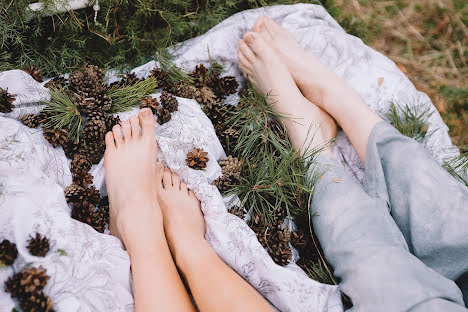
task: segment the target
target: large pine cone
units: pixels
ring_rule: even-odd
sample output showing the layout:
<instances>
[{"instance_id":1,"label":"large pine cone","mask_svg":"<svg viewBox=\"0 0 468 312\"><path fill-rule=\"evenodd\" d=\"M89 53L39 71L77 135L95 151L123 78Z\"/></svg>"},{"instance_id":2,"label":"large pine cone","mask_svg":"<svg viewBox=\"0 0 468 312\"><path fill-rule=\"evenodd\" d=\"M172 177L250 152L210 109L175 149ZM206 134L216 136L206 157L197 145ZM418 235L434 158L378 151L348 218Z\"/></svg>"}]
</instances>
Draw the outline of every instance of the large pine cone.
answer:
<instances>
[{"instance_id":1,"label":"large pine cone","mask_svg":"<svg viewBox=\"0 0 468 312\"><path fill-rule=\"evenodd\" d=\"M161 104L163 108L167 110L171 113L177 111L178 109L178 102L175 96L166 91L164 91L161 93L160 100Z\"/></svg>"},{"instance_id":2,"label":"large pine cone","mask_svg":"<svg viewBox=\"0 0 468 312\"><path fill-rule=\"evenodd\" d=\"M151 96L144 97L146 98L141 99L140 109L147 108L151 109L152 113L155 114L157 113L159 107L159 103L156 98L152 98Z\"/></svg>"},{"instance_id":3,"label":"large pine cone","mask_svg":"<svg viewBox=\"0 0 468 312\"><path fill-rule=\"evenodd\" d=\"M21 122L25 125L31 128L36 128L41 124L40 119L38 115L30 114L26 114L21 118Z\"/></svg>"},{"instance_id":4,"label":"large pine cone","mask_svg":"<svg viewBox=\"0 0 468 312\"><path fill-rule=\"evenodd\" d=\"M36 293L31 293L24 297L19 300L21 309L26 312L26 311L33 312L54 312L53 305L53 301L47 295L42 292L38 292Z\"/></svg>"},{"instance_id":5,"label":"large pine cone","mask_svg":"<svg viewBox=\"0 0 468 312\"><path fill-rule=\"evenodd\" d=\"M93 176L88 172L78 172L73 174L73 183L75 184L83 187L86 188L91 184L93 183Z\"/></svg>"},{"instance_id":6,"label":"large pine cone","mask_svg":"<svg viewBox=\"0 0 468 312\"><path fill-rule=\"evenodd\" d=\"M90 96L96 96L102 94L105 90L103 78L103 73L98 67L93 65L85 64L82 69L71 73L69 77L70 88L76 92L82 92Z\"/></svg>"},{"instance_id":7,"label":"large pine cone","mask_svg":"<svg viewBox=\"0 0 468 312\"><path fill-rule=\"evenodd\" d=\"M11 94L7 92L8 91L1 88L0 89L0 113L8 113L12 111L12 108L16 107L12 104L15 99L14 95Z\"/></svg>"},{"instance_id":8,"label":"large pine cone","mask_svg":"<svg viewBox=\"0 0 468 312\"><path fill-rule=\"evenodd\" d=\"M20 284L21 281L23 277L23 273L21 271L20 273L13 274L15 275L9 277L5 282L4 287L5 292L10 293L11 298L14 298L23 296L25 292L23 287Z\"/></svg>"},{"instance_id":9,"label":"large pine cone","mask_svg":"<svg viewBox=\"0 0 468 312\"><path fill-rule=\"evenodd\" d=\"M194 80L195 85L197 88L201 87L204 83L208 70L203 64L198 64L200 65L197 65L190 75Z\"/></svg>"},{"instance_id":10,"label":"large pine cone","mask_svg":"<svg viewBox=\"0 0 468 312\"><path fill-rule=\"evenodd\" d=\"M37 232L35 237L31 236L28 242L27 248L32 255L40 257L45 257L48 252L49 252L50 248L50 246L48 238L38 233Z\"/></svg>"},{"instance_id":11,"label":"large pine cone","mask_svg":"<svg viewBox=\"0 0 468 312\"><path fill-rule=\"evenodd\" d=\"M208 153L199 148L194 148L192 151L187 154L186 162L189 167L196 170L200 170L206 168L207 166L207 161L208 163L209 159L207 156Z\"/></svg>"},{"instance_id":12,"label":"large pine cone","mask_svg":"<svg viewBox=\"0 0 468 312\"><path fill-rule=\"evenodd\" d=\"M209 103L212 104L216 102L217 100L217 98L211 88L204 86L195 91L195 98L197 102L201 104L205 104Z\"/></svg>"},{"instance_id":13,"label":"large pine cone","mask_svg":"<svg viewBox=\"0 0 468 312\"><path fill-rule=\"evenodd\" d=\"M43 134L45 138L53 147L62 146L63 146L69 143L68 136L69 132L67 130L63 129L56 129L58 130L43 128Z\"/></svg>"},{"instance_id":14,"label":"large pine cone","mask_svg":"<svg viewBox=\"0 0 468 312\"><path fill-rule=\"evenodd\" d=\"M17 257L18 253L18 251L15 244L6 239L4 239L0 244L0 262L4 264L5 265L12 265Z\"/></svg>"},{"instance_id":15,"label":"large pine cone","mask_svg":"<svg viewBox=\"0 0 468 312\"><path fill-rule=\"evenodd\" d=\"M32 65L31 65L26 68L23 70L27 73L32 76L35 80L39 82L43 82L43 79L42 70L37 68Z\"/></svg>"},{"instance_id":16,"label":"large pine cone","mask_svg":"<svg viewBox=\"0 0 468 312\"><path fill-rule=\"evenodd\" d=\"M59 77L55 77L50 80L46 83L45 83L44 87L49 88L53 88L58 89L56 88L61 88L65 87L67 83L66 79L60 76Z\"/></svg>"},{"instance_id":17,"label":"large pine cone","mask_svg":"<svg viewBox=\"0 0 468 312\"><path fill-rule=\"evenodd\" d=\"M62 146L62 147L67 158L68 157L69 159L73 159L74 156L79 153L83 151L83 148L81 143L69 142L63 145Z\"/></svg>"},{"instance_id":18,"label":"large pine cone","mask_svg":"<svg viewBox=\"0 0 468 312\"><path fill-rule=\"evenodd\" d=\"M242 170L242 161L241 161L236 157L230 155L226 158L222 158L219 162L220 167L221 165L223 175L232 175L235 177L239 177Z\"/></svg>"},{"instance_id":19,"label":"large pine cone","mask_svg":"<svg viewBox=\"0 0 468 312\"><path fill-rule=\"evenodd\" d=\"M88 172L91 168L92 164L87 158L84 154L76 154L73 158L71 164L71 172L75 174L79 174L84 172Z\"/></svg>"}]
</instances>

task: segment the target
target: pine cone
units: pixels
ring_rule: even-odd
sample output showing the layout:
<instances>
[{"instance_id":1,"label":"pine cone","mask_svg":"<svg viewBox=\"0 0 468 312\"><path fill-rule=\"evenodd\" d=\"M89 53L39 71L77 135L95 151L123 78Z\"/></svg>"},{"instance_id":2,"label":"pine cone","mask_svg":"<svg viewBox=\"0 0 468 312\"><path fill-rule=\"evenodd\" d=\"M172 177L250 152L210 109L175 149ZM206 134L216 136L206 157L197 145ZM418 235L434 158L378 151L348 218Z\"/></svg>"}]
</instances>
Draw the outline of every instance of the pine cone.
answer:
<instances>
[{"instance_id":1,"label":"pine cone","mask_svg":"<svg viewBox=\"0 0 468 312\"><path fill-rule=\"evenodd\" d=\"M159 103L156 98L152 98L151 96L147 96L141 100L140 109L145 108L150 108L153 114L156 114L158 110L159 106Z\"/></svg>"},{"instance_id":2,"label":"pine cone","mask_svg":"<svg viewBox=\"0 0 468 312\"><path fill-rule=\"evenodd\" d=\"M12 265L16 259L18 254L18 251L15 244L6 239L4 239L0 244L0 263L2 263L5 265Z\"/></svg>"},{"instance_id":3,"label":"pine cone","mask_svg":"<svg viewBox=\"0 0 468 312\"><path fill-rule=\"evenodd\" d=\"M86 142L86 146L84 147L83 152L87 155L89 160L94 164L98 164L102 158L103 154L105 150L105 142L101 140L101 141Z\"/></svg>"},{"instance_id":4,"label":"pine cone","mask_svg":"<svg viewBox=\"0 0 468 312\"><path fill-rule=\"evenodd\" d=\"M220 126L220 131L217 131L217 134L220 141L225 151L230 151L232 147L236 145L240 134L239 133L237 129L231 128L225 130L221 129L224 127Z\"/></svg>"},{"instance_id":5,"label":"pine cone","mask_svg":"<svg viewBox=\"0 0 468 312\"><path fill-rule=\"evenodd\" d=\"M249 96L249 92L247 87L244 87L240 89L238 93L238 94L240 97L241 98L247 98Z\"/></svg>"},{"instance_id":6,"label":"pine cone","mask_svg":"<svg viewBox=\"0 0 468 312\"><path fill-rule=\"evenodd\" d=\"M66 199L68 203L73 205L74 204L81 203L86 200L88 195L87 190L87 189L81 186L75 184L71 184L64 190L64 194Z\"/></svg>"},{"instance_id":7,"label":"pine cone","mask_svg":"<svg viewBox=\"0 0 468 312\"><path fill-rule=\"evenodd\" d=\"M220 167L221 165L223 175L232 175L235 177L239 177L242 170L242 163L237 157L233 157L230 155L226 158L222 158L219 162Z\"/></svg>"},{"instance_id":8,"label":"pine cone","mask_svg":"<svg viewBox=\"0 0 468 312\"><path fill-rule=\"evenodd\" d=\"M41 257L45 257L49 250L50 250L50 246L48 238L38 233L37 232L35 237L31 236L29 240L28 241L28 245L27 247L31 254L35 256Z\"/></svg>"},{"instance_id":9,"label":"pine cone","mask_svg":"<svg viewBox=\"0 0 468 312\"><path fill-rule=\"evenodd\" d=\"M92 119L87 122L82 131L82 135L86 143L97 142L102 142L107 131L107 127L105 122L101 120Z\"/></svg>"},{"instance_id":10,"label":"pine cone","mask_svg":"<svg viewBox=\"0 0 468 312\"><path fill-rule=\"evenodd\" d=\"M43 128L43 134L46 140L54 147L56 147L60 145L63 146L69 143L68 136L68 131L64 129L58 129L58 130Z\"/></svg>"},{"instance_id":11,"label":"pine cone","mask_svg":"<svg viewBox=\"0 0 468 312\"><path fill-rule=\"evenodd\" d=\"M171 115L170 111L164 108L160 108L158 111L157 120L157 122L161 125L171 120Z\"/></svg>"},{"instance_id":12,"label":"pine cone","mask_svg":"<svg viewBox=\"0 0 468 312\"><path fill-rule=\"evenodd\" d=\"M10 293L11 298L14 298L21 297L25 294L24 288L20 285L20 281L21 281L23 277L23 273L21 272L15 274L7 279L4 284L4 288L5 292Z\"/></svg>"},{"instance_id":13,"label":"pine cone","mask_svg":"<svg viewBox=\"0 0 468 312\"><path fill-rule=\"evenodd\" d=\"M208 78L206 82L206 85L212 89L215 95L219 98L223 98L231 94L237 93L236 92L238 85L238 84L234 76L229 76L221 77L213 75L213 76Z\"/></svg>"},{"instance_id":14,"label":"pine cone","mask_svg":"<svg viewBox=\"0 0 468 312\"><path fill-rule=\"evenodd\" d=\"M160 100L161 104L163 108L167 110L171 113L177 111L178 109L178 102L175 96L166 91L164 91L161 93Z\"/></svg>"},{"instance_id":15,"label":"pine cone","mask_svg":"<svg viewBox=\"0 0 468 312\"><path fill-rule=\"evenodd\" d=\"M208 104L208 103L212 104L216 102L217 101L217 97L216 96L211 89L205 86L204 86L195 91L195 98L198 103L203 104Z\"/></svg>"},{"instance_id":16,"label":"pine cone","mask_svg":"<svg viewBox=\"0 0 468 312\"><path fill-rule=\"evenodd\" d=\"M22 278L20 280L20 286L23 287L26 293L33 293L42 291L45 286L50 278L46 273L46 269L40 266L37 268L33 267L29 267L24 269L22 274Z\"/></svg>"},{"instance_id":17,"label":"pine cone","mask_svg":"<svg viewBox=\"0 0 468 312\"><path fill-rule=\"evenodd\" d=\"M0 113L8 113L12 111L12 108L16 107L12 104L15 99L15 95L13 95L7 92L8 91L1 88L0 89Z\"/></svg>"},{"instance_id":18,"label":"pine cone","mask_svg":"<svg viewBox=\"0 0 468 312\"><path fill-rule=\"evenodd\" d=\"M140 81L142 80L138 78L137 78L136 74L132 72L127 72L122 78L121 80L117 81L114 82L110 84L110 87L118 87L131 86L135 84Z\"/></svg>"},{"instance_id":19,"label":"pine cone","mask_svg":"<svg viewBox=\"0 0 468 312\"><path fill-rule=\"evenodd\" d=\"M189 167L196 170L200 170L206 168L207 166L207 161L208 163L209 159L207 156L208 153L199 148L194 148L192 151L187 154L186 162Z\"/></svg>"},{"instance_id":20,"label":"pine cone","mask_svg":"<svg viewBox=\"0 0 468 312\"><path fill-rule=\"evenodd\" d=\"M112 115L108 115L106 121L107 130L110 131L112 131L112 128L116 125L120 123L120 119L118 115L114 116Z\"/></svg>"},{"instance_id":21,"label":"pine cone","mask_svg":"<svg viewBox=\"0 0 468 312\"><path fill-rule=\"evenodd\" d=\"M87 117L87 121L90 122L91 120L102 121L106 123L107 123L108 115L102 110L98 109L88 113Z\"/></svg>"},{"instance_id":22,"label":"pine cone","mask_svg":"<svg viewBox=\"0 0 468 312\"><path fill-rule=\"evenodd\" d=\"M88 172L77 172L79 173L74 173L73 178L73 183L75 184L83 187L86 188L91 184L93 183L93 176Z\"/></svg>"},{"instance_id":23,"label":"pine cone","mask_svg":"<svg viewBox=\"0 0 468 312\"><path fill-rule=\"evenodd\" d=\"M91 97L96 96L102 94L105 90L103 78L103 72L96 66L88 64L85 64L82 69L71 73L68 78L70 86L70 88L76 92L81 92L86 95Z\"/></svg>"},{"instance_id":24,"label":"pine cone","mask_svg":"<svg viewBox=\"0 0 468 312\"><path fill-rule=\"evenodd\" d=\"M101 198L99 190L97 190L94 186L90 186L92 187L86 189L87 193L87 196L88 200L96 206L100 203Z\"/></svg>"},{"instance_id":25,"label":"pine cone","mask_svg":"<svg viewBox=\"0 0 468 312\"><path fill-rule=\"evenodd\" d=\"M21 122L25 125L31 128L36 128L40 125L40 121L39 116L32 114L26 114L21 118Z\"/></svg>"},{"instance_id":26,"label":"pine cone","mask_svg":"<svg viewBox=\"0 0 468 312\"><path fill-rule=\"evenodd\" d=\"M306 247L308 243L306 238L303 232L299 230L300 231L293 231L291 234L290 243L291 241L292 246L298 249L300 253L305 247Z\"/></svg>"},{"instance_id":27,"label":"pine cone","mask_svg":"<svg viewBox=\"0 0 468 312\"><path fill-rule=\"evenodd\" d=\"M54 312L53 305L53 301L47 295L42 292L38 292L29 294L20 300L19 299L21 309L26 312Z\"/></svg>"},{"instance_id":28,"label":"pine cone","mask_svg":"<svg viewBox=\"0 0 468 312\"><path fill-rule=\"evenodd\" d=\"M35 80L39 82L43 82L43 79L42 70L37 68L32 65L31 65L26 68L23 70L27 73L32 76Z\"/></svg>"},{"instance_id":29,"label":"pine cone","mask_svg":"<svg viewBox=\"0 0 468 312\"><path fill-rule=\"evenodd\" d=\"M224 124L225 120L225 116L228 110L228 108L220 103L221 102L217 102L215 103L207 103L203 108L204 112L211 121L213 125L215 128L220 127Z\"/></svg>"},{"instance_id":30,"label":"pine cone","mask_svg":"<svg viewBox=\"0 0 468 312\"><path fill-rule=\"evenodd\" d=\"M197 87L201 87L204 83L208 70L203 64L198 64L200 65L197 65L190 75L191 77L195 79L195 86Z\"/></svg>"},{"instance_id":31,"label":"pine cone","mask_svg":"<svg viewBox=\"0 0 468 312\"><path fill-rule=\"evenodd\" d=\"M73 158L71 164L71 172L75 174L84 172L88 172L91 168L92 164L87 158L84 154L76 154Z\"/></svg>"},{"instance_id":32,"label":"pine cone","mask_svg":"<svg viewBox=\"0 0 468 312\"><path fill-rule=\"evenodd\" d=\"M56 88L61 88L65 87L67 83L65 78L60 76L61 77L57 77L53 78L46 83L45 83L44 87L49 88L49 89L52 88L58 89Z\"/></svg>"},{"instance_id":33,"label":"pine cone","mask_svg":"<svg viewBox=\"0 0 468 312\"><path fill-rule=\"evenodd\" d=\"M87 116L94 112L95 111L99 110L99 107L97 102L96 97L88 95L89 94L79 91L78 92L74 94L76 101L76 105L79 111L83 114Z\"/></svg>"},{"instance_id":34,"label":"pine cone","mask_svg":"<svg viewBox=\"0 0 468 312\"><path fill-rule=\"evenodd\" d=\"M150 76L151 76L155 77L158 83L158 88L162 88L164 90L169 90L171 87L167 73L163 70L159 68L155 67L150 72Z\"/></svg>"},{"instance_id":35,"label":"pine cone","mask_svg":"<svg viewBox=\"0 0 468 312\"><path fill-rule=\"evenodd\" d=\"M219 189L220 192L224 192L228 190L234 185L237 185L239 182L238 178L231 174L228 174L224 175L224 174L220 177L219 177L213 181L212 182L211 184L215 186Z\"/></svg>"},{"instance_id":36,"label":"pine cone","mask_svg":"<svg viewBox=\"0 0 468 312\"><path fill-rule=\"evenodd\" d=\"M62 147L67 158L72 159L77 154L83 151L83 147L82 147L81 143L69 142L63 145L62 146Z\"/></svg>"},{"instance_id":37,"label":"pine cone","mask_svg":"<svg viewBox=\"0 0 468 312\"><path fill-rule=\"evenodd\" d=\"M190 99L194 99L195 98L196 88L185 81L180 81L176 83L175 83L172 89L173 92L176 96Z\"/></svg>"}]
</instances>

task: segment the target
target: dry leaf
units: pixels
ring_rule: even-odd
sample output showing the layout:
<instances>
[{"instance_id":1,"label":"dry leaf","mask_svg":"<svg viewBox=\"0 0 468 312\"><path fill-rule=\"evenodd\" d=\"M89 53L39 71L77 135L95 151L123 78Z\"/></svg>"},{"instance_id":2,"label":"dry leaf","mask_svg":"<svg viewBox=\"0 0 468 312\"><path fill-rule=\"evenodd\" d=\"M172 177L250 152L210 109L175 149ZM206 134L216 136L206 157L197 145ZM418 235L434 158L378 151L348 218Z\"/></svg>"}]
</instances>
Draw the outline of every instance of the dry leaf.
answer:
<instances>
[{"instance_id":1,"label":"dry leaf","mask_svg":"<svg viewBox=\"0 0 468 312\"><path fill-rule=\"evenodd\" d=\"M379 87L383 84L384 80L384 78L383 77L379 77L378 80L378 85Z\"/></svg>"}]
</instances>

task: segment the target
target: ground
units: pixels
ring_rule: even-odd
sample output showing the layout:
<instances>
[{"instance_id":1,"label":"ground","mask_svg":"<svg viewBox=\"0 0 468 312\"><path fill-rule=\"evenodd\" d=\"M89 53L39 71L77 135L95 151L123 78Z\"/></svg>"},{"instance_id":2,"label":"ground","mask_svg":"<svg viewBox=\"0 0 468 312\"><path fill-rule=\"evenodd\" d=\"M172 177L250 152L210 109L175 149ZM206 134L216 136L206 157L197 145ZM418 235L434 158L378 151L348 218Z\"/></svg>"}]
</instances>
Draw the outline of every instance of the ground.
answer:
<instances>
[{"instance_id":1,"label":"ground","mask_svg":"<svg viewBox=\"0 0 468 312\"><path fill-rule=\"evenodd\" d=\"M416 88L428 94L450 129L450 134L454 143L463 149L467 149L468 143L468 2L464 0L398 0L394 1L348 0L328 0L325 5L330 14L341 24L346 31L361 38L368 45L391 58L416 86Z\"/></svg>"}]
</instances>

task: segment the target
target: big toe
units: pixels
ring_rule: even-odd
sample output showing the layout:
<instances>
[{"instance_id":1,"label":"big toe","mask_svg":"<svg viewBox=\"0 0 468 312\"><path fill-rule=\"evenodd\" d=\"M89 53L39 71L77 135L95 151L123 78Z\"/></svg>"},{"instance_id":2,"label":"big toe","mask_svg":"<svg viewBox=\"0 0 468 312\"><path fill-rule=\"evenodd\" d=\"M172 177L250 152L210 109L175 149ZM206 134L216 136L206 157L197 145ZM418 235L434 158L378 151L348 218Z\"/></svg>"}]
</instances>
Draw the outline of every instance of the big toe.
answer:
<instances>
[{"instance_id":1,"label":"big toe","mask_svg":"<svg viewBox=\"0 0 468 312\"><path fill-rule=\"evenodd\" d=\"M244 40L251 49L259 56L261 56L265 54L265 53L268 49L268 47L266 43L260 34L253 32L249 32L244 35Z\"/></svg>"},{"instance_id":2,"label":"big toe","mask_svg":"<svg viewBox=\"0 0 468 312\"><path fill-rule=\"evenodd\" d=\"M141 127L142 137L148 137L152 139L154 136L155 123L155 119L154 116L149 108L144 108L140 110L138 115L140 127Z\"/></svg>"}]
</instances>

